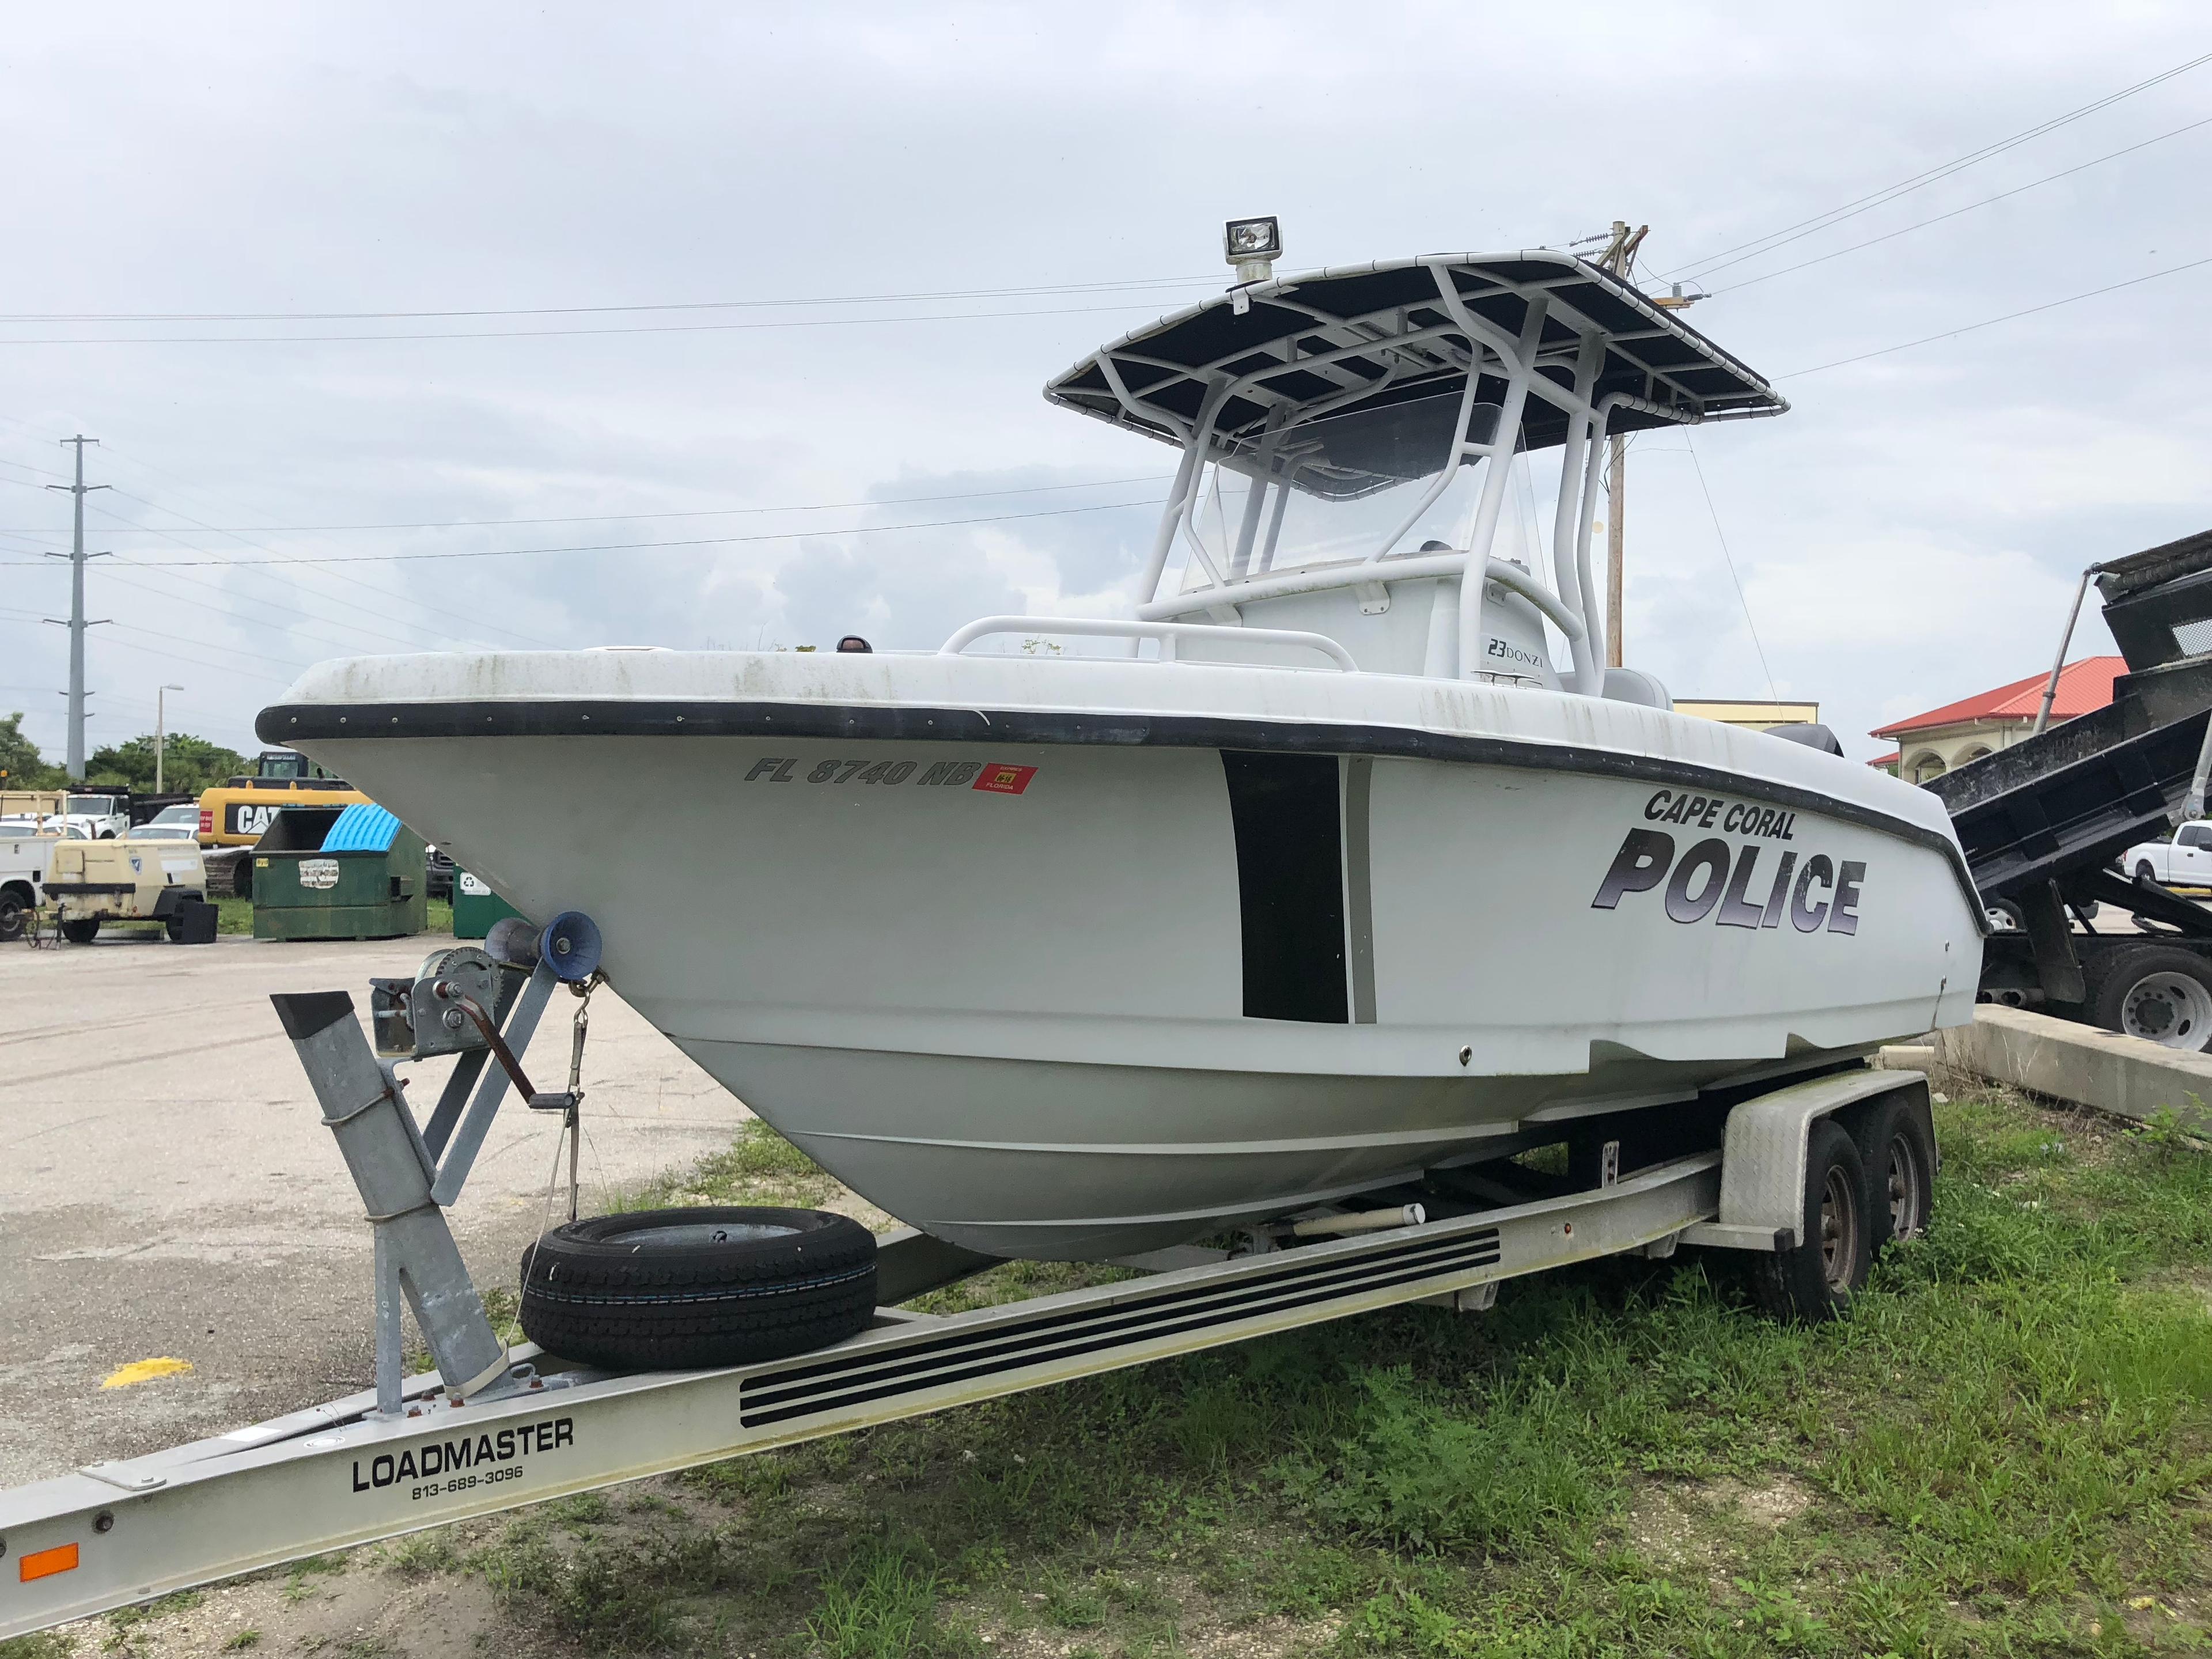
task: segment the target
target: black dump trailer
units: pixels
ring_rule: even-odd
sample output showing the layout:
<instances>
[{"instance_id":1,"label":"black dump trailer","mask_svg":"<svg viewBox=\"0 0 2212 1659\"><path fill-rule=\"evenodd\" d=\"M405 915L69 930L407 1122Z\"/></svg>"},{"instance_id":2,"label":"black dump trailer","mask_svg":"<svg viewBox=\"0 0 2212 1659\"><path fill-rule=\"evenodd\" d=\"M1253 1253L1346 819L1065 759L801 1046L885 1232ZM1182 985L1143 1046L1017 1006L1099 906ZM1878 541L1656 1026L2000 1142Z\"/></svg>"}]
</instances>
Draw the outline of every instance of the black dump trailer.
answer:
<instances>
[{"instance_id":1,"label":"black dump trailer","mask_svg":"<svg viewBox=\"0 0 2212 1659\"><path fill-rule=\"evenodd\" d=\"M2212 913L2154 881L2124 875L2118 862L2127 848L2167 835L2197 781L2212 716L2212 531L2093 568L2106 621L2129 665L2109 704L1940 776L1927 786L1947 804L1996 933L1986 943L1980 1000L2034 1008L2194 1051L2212 1042Z\"/></svg>"}]
</instances>

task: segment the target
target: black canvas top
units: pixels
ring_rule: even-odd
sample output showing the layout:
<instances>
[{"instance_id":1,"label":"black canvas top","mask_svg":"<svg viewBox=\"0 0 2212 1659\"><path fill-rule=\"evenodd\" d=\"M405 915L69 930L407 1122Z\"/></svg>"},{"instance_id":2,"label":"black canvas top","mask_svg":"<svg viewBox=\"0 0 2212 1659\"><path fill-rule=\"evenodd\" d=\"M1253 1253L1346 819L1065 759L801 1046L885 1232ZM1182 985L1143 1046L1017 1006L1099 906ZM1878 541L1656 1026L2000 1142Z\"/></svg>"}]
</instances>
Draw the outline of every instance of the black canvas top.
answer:
<instances>
[{"instance_id":1,"label":"black canvas top","mask_svg":"<svg viewBox=\"0 0 2212 1659\"><path fill-rule=\"evenodd\" d=\"M1218 436L1249 453L1279 406L1294 420L1327 403L1332 422L1412 401L1458 396L1465 386L1470 346L1441 300L1435 270L1443 268L1472 313L1517 339L1534 292L1550 292L1539 353L1539 372L1569 387L1582 337L1595 331L1607 340L1595 397L1626 392L1698 420L1782 413L1789 405L1761 377L1619 277L1569 253L1540 250L1496 255L1450 255L1326 270L1270 280L1243 289L1248 309L1236 311L1236 289L1121 337L1048 383L1048 400L1181 446L1212 381L1253 377L1250 385L1229 398L1215 423ZM1356 465L1301 471L1299 487L1328 496L1360 495L1403 480L1397 467L1367 473ZM1565 412L1532 394L1524 408L1522 441L1530 450L1563 443L1569 422ZM1664 414L1617 408L1607 429L1616 434L1675 423ZM1502 404L1506 386L1493 358L1476 397ZM1434 329L1441 337L1394 347L1391 337ZM1109 382L1109 363L1137 407L1127 408ZM1313 360L1351 349L1331 362Z\"/></svg>"}]
</instances>

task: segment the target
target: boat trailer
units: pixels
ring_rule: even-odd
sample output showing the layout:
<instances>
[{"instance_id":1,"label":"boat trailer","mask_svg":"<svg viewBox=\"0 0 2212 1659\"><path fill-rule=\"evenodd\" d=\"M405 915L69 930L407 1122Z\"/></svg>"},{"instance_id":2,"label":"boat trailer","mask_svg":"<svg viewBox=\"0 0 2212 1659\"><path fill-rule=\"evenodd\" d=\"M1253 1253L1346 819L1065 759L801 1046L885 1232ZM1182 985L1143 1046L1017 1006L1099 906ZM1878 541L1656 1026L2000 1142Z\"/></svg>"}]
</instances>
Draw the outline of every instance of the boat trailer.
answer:
<instances>
[{"instance_id":1,"label":"boat trailer","mask_svg":"<svg viewBox=\"0 0 2212 1659\"><path fill-rule=\"evenodd\" d=\"M905 1227L878 1241L878 1313L862 1334L811 1353L719 1370L617 1374L574 1366L529 1345L501 1346L445 1220L510 1082L575 1133L579 1037L566 1092L530 1091L520 1060L557 988L589 988L598 963L598 930L574 915L435 957L417 980L377 982L373 1012L380 1049L460 1055L429 1122L419 1127L389 1064L372 1052L346 993L274 998L363 1200L374 1235L376 1362L373 1388L217 1437L0 1492L0 1639L259 1569L560 1497L1403 1304L1486 1310L1504 1280L1610 1255L1671 1256L1681 1243L1761 1253L1770 1283L1787 1286L1791 1262L1817 1277L1843 1248L1823 1203L1835 1164L1831 1121L1862 1144L1870 1125L1907 1122L1933 1152L1923 1074L1851 1066L1701 1097L1717 1143L1624 1175L1620 1139L1596 1141L1594 1186L1529 1200L1470 1167L1436 1172L1451 1212L1431 1220L1422 1205L1305 1214L1248 1234L1235 1249L1188 1246L1125 1260L1144 1277L943 1316L902 1305L996 1265L998 1260ZM413 1308L436 1369L401 1376L401 1300ZM1920 1173L1912 1226L1924 1220L1932 1159ZM1557 1127L1522 1144L1565 1139Z\"/></svg>"}]
</instances>

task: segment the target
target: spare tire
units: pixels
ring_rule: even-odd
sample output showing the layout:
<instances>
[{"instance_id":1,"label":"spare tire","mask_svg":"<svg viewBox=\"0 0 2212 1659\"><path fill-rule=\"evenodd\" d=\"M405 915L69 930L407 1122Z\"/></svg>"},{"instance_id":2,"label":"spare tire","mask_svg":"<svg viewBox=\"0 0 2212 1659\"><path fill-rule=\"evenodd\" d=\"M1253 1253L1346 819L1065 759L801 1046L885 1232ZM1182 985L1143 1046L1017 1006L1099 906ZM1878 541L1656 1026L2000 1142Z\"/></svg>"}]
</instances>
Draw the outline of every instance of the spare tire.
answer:
<instances>
[{"instance_id":1,"label":"spare tire","mask_svg":"<svg viewBox=\"0 0 2212 1659\"><path fill-rule=\"evenodd\" d=\"M848 1218L823 1211L750 1206L700 1206L644 1211L582 1219L549 1231L524 1254L520 1321L529 1339L559 1357L611 1370L696 1369L756 1362L814 1350L855 1334L870 1325L876 1308L876 1243L870 1231Z\"/></svg>"}]
</instances>

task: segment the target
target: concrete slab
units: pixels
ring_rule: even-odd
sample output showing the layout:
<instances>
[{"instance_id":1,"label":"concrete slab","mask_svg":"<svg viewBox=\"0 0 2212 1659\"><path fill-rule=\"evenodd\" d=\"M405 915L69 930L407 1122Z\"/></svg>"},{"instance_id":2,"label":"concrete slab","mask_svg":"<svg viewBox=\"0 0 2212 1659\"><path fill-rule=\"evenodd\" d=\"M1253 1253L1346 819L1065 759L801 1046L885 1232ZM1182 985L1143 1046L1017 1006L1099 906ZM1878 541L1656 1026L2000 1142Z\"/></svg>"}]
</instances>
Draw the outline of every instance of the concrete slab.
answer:
<instances>
[{"instance_id":1,"label":"concrete slab","mask_svg":"<svg viewBox=\"0 0 2212 1659\"><path fill-rule=\"evenodd\" d=\"M368 1385L370 1238L356 1193L266 998L273 991L346 989L365 1017L369 976L409 975L445 937L386 942L275 944L228 937L199 948L118 938L55 950L0 949L0 1487L102 1458L129 1455ZM586 1202L729 1145L745 1109L605 988L594 996L585 1071ZM452 1222L480 1284L514 1285L520 1250L541 1229L558 1120L508 1104L488 1139ZM550 1087L564 1083L571 1004L556 1001L531 1052ZM105 1391L100 1381L122 1364L157 1355L191 1361L191 1373ZM434 1102L449 1061L414 1066L413 1097Z\"/></svg>"},{"instance_id":2,"label":"concrete slab","mask_svg":"<svg viewBox=\"0 0 2212 1659\"><path fill-rule=\"evenodd\" d=\"M1939 1063L1948 1067L2141 1121L2166 1108L2199 1133L2212 1127L2212 1055L2178 1051L2136 1038L2028 1011L1985 1004L1977 1007L1973 1024L1936 1032L1932 1040Z\"/></svg>"}]
</instances>

